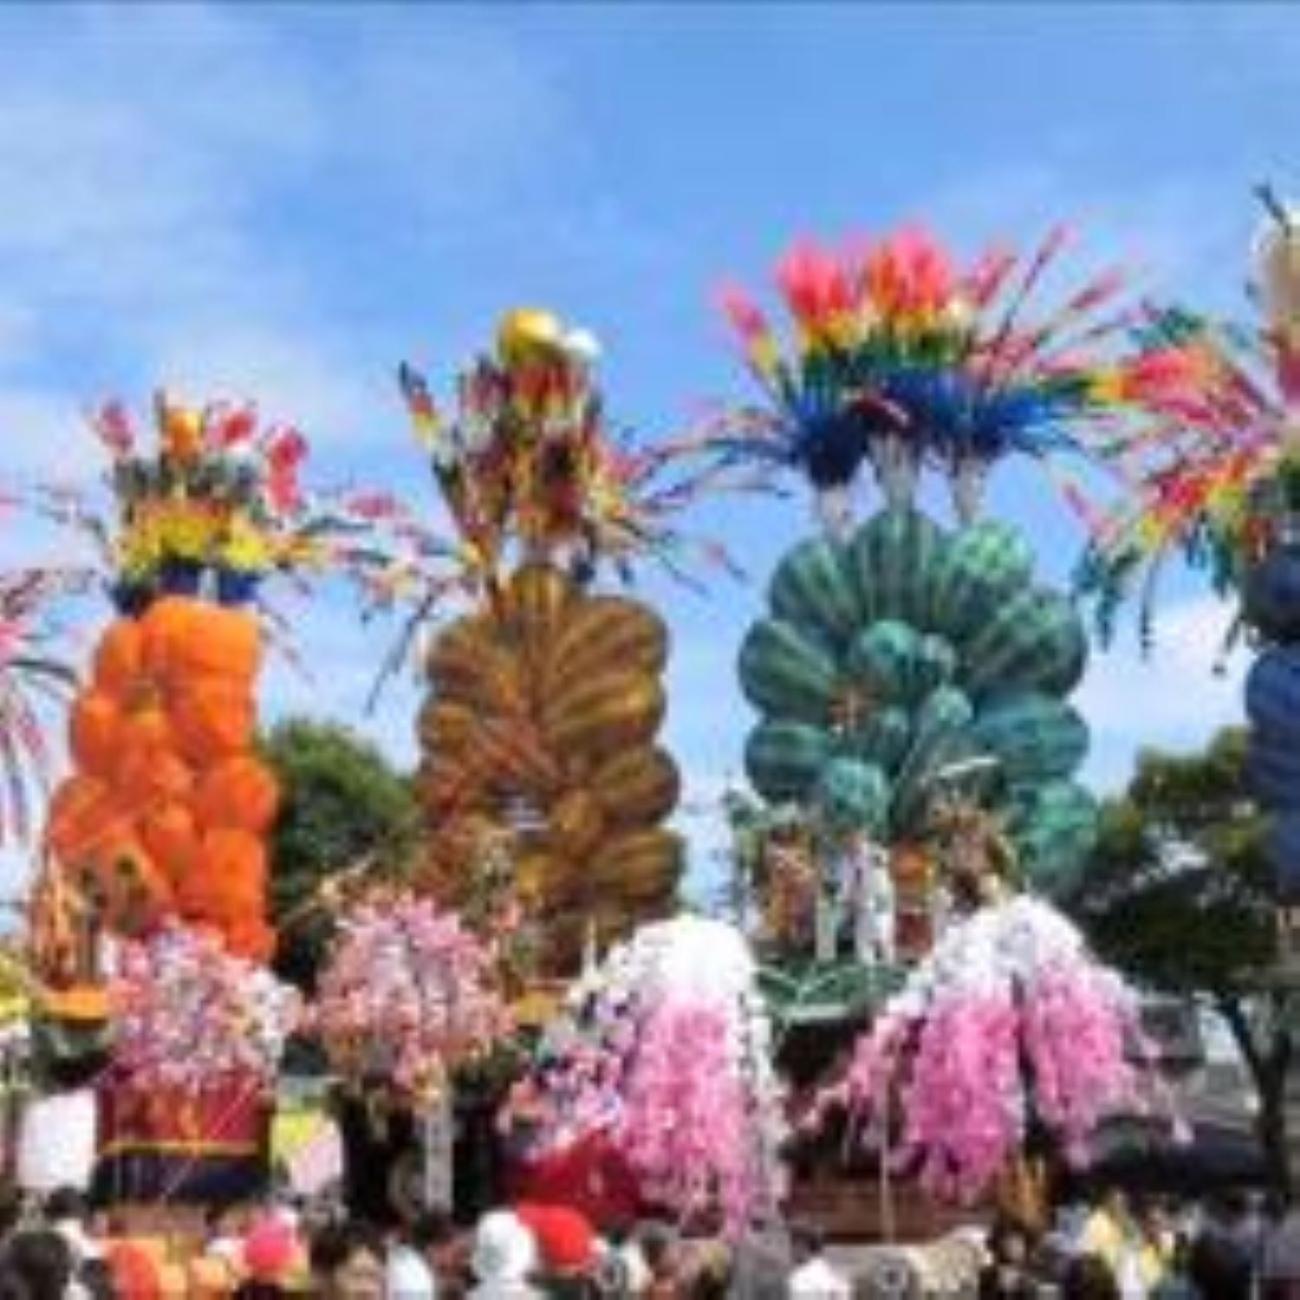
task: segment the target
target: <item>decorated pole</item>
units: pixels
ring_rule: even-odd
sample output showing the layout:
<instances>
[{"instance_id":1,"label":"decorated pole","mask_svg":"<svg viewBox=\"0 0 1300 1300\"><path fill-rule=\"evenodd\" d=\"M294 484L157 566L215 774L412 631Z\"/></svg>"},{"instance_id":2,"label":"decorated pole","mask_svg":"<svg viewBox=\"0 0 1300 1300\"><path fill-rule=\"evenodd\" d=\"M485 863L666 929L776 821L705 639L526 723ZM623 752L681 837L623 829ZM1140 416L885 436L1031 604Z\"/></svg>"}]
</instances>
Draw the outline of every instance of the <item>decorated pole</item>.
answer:
<instances>
[{"instance_id":1,"label":"decorated pole","mask_svg":"<svg viewBox=\"0 0 1300 1300\"><path fill-rule=\"evenodd\" d=\"M1122 495L1110 509L1090 511L1094 536L1080 568L1079 589L1094 600L1103 635L1111 635L1118 607L1136 588L1144 643L1152 641L1159 578L1173 556L1207 574L1215 591L1237 606L1229 644L1244 632L1254 658L1246 679L1245 708L1249 723L1248 779L1255 798L1272 822L1265 848L1274 869L1285 951L1276 978L1289 986L1298 982L1294 912L1300 900L1300 228L1296 215L1265 188L1266 219L1256 242L1253 293L1259 319L1244 327L1214 321L1178 306L1150 310L1142 326L1140 367L1158 424L1142 434L1123 436L1100 448L1119 476ZM1300 1163L1292 1150L1293 1179Z\"/></svg>"},{"instance_id":2,"label":"decorated pole","mask_svg":"<svg viewBox=\"0 0 1300 1300\"><path fill-rule=\"evenodd\" d=\"M783 556L769 585L768 610L747 634L738 659L742 689L760 715L746 745L746 770L767 811L742 810L742 834L778 960L873 968L886 975L868 986L877 1001L898 981L898 963L926 962L882 1014L880 1034L903 1021L938 1044L953 1027L948 1008L918 1009L932 963L962 951L995 918L1058 938L1062 960L1086 970L1083 947L1063 919L1016 896L1021 889L1056 890L1069 884L1093 842L1098 807L1077 777L1089 747L1086 723L1068 701L1086 666L1087 634L1071 600L1036 580L1032 540L982 511L991 469L1014 454L1046 461L1146 419L1144 382L1133 352L1119 347L1123 279L1112 271L1044 307L1042 285L1067 242L1059 229L1026 255L994 250L965 265L923 230L907 230L841 254L804 240L781 261L776 279L794 328L787 344L746 294L729 288L722 299L767 402L723 414L713 433L738 458L801 471L812 484L824 529ZM908 1088L910 1041L890 1072L850 1090L855 1111L870 1110L880 1163L882 1216L889 1215L889 1175L894 1166L917 1174L937 1196L984 1194L1018 1166L1040 1125L1033 1088L1012 1076L969 1080L999 1113L1028 1112L972 1163L967 1151L931 1154L923 1094ZM1086 1080L1085 1128L1122 1097L1113 1044L1104 1075ZM925 475L933 469L949 487L955 524L937 524L918 505ZM884 505L861 526L853 521L852 497L863 467L869 467ZM1131 1016L1119 1005L1097 1011L1115 1029Z\"/></svg>"},{"instance_id":3,"label":"decorated pole","mask_svg":"<svg viewBox=\"0 0 1300 1300\"><path fill-rule=\"evenodd\" d=\"M1138 585L1143 638L1150 640L1159 578L1169 556L1179 556L1208 574L1215 591L1238 602L1236 628L1248 630L1257 653L1247 679L1245 705L1251 724L1249 774L1254 794L1273 820L1269 846L1284 907L1300 898L1300 731L1300 625L1300 226L1269 194L1269 219L1257 242L1255 295L1262 317L1253 329L1231 327L1178 308L1151 309L1141 329L1141 366L1159 423L1156 429L1116 439L1102 448L1119 474L1125 492L1112 510L1094 513L1094 539L1080 569L1080 589L1094 600L1104 635L1110 632L1118 605Z\"/></svg>"},{"instance_id":4,"label":"decorated pole","mask_svg":"<svg viewBox=\"0 0 1300 1300\"><path fill-rule=\"evenodd\" d=\"M663 619L640 601L592 589L607 569L628 578L634 561L650 556L678 571L686 554L672 517L718 477L717 461L689 440L642 448L615 435L597 380L598 349L592 336L545 311L521 308L504 316L494 345L457 378L455 406L443 416L422 376L407 365L400 370L403 392L460 542L452 555L428 549L412 562L415 621L455 587L471 601L471 611L439 632L427 655L429 698L419 720L422 760L418 780L431 831L425 884L455 906L470 907L478 885L471 869L487 843L507 843L512 900L530 917L543 973L575 974L589 933L607 944L640 920L671 912L682 867L682 844L666 824L679 798L678 768L658 739L666 705L662 680L670 642Z\"/></svg>"},{"instance_id":5,"label":"decorated pole","mask_svg":"<svg viewBox=\"0 0 1300 1300\"><path fill-rule=\"evenodd\" d=\"M196 410L160 393L155 400L152 443L123 405L109 402L93 415L92 426L111 461L107 518L92 499L49 490L41 499L46 512L85 531L98 546L116 614L96 643L87 680L73 703L67 730L72 769L51 800L29 924L34 967L53 992L42 1009L49 1025L80 1024L80 1035L45 1034L53 1047L103 1046L100 1030L110 1016L116 1028L114 1053L97 1078L102 1106L101 1184L110 1195L131 1201L250 1194L265 1176L265 1125L281 1047L298 1011L265 970L277 939L267 920L268 839L280 798L275 777L255 752L256 684L266 640L256 604L265 578L342 562L356 533L341 512L306 497L300 475L308 444L293 427L261 424L253 408L217 403Z\"/></svg>"}]
</instances>

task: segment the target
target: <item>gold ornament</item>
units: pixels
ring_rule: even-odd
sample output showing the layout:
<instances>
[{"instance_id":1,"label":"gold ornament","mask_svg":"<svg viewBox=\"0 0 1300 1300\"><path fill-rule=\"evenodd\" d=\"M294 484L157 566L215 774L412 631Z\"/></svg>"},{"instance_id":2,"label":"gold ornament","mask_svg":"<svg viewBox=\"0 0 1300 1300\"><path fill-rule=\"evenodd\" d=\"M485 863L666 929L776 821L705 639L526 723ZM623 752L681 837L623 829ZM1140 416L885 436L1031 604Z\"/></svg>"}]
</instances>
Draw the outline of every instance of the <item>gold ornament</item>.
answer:
<instances>
[{"instance_id":1,"label":"gold ornament","mask_svg":"<svg viewBox=\"0 0 1300 1300\"><path fill-rule=\"evenodd\" d=\"M558 318L547 310L535 308L516 308L505 314L498 328L497 339L498 358L507 368L557 356L563 352L564 330Z\"/></svg>"}]
</instances>

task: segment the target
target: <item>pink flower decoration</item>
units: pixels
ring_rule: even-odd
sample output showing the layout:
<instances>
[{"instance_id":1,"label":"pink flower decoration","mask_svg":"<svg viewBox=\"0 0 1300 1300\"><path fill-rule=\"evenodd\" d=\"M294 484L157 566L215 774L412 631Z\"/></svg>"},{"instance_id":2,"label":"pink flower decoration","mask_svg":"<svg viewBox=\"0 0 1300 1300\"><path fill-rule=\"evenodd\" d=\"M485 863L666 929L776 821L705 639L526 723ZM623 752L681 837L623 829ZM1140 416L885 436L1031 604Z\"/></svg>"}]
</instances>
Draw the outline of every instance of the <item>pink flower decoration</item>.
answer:
<instances>
[{"instance_id":1,"label":"pink flower decoration","mask_svg":"<svg viewBox=\"0 0 1300 1300\"><path fill-rule=\"evenodd\" d=\"M198 1094L238 1084L271 1091L286 1039L302 1018L298 993L277 981L267 969L230 955L214 932L191 929L173 921L145 942L124 945L112 991L115 1010L113 1063L138 1088Z\"/></svg>"},{"instance_id":2,"label":"pink flower decoration","mask_svg":"<svg viewBox=\"0 0 1300 1300\"><path fill-rule=\"evenodd\" d=\"M819 1099L813 1114L820 1121L831 1106L844 1102L857 1119L872 1124L875 1137L901 1126L897 1164L918 1169L923 1186L940 1197L969 1201L981 1193L1021 1148L1033 1118L1051 1134L1075 1163L1086 1163L1090 1136L1106 1115L1138 1100L1144 1076L1130 1062L1130 1049L1141 1043L1134 995L1114 973L1094 962L1077 931L1061 916L1037 899L1018 898L955 925L858 1043L843 1085Z\"/></svg>"},{"instance_id":3,"label":"pink flower decoration","mask_svg":"<svg viewBox=\"0 0 1300 1300\"><path fill-rule=\"evenodd\" d=\"M401 1090L421 1099L436 1093L449 1069L486 1051L512 1031L512 1019L495 983L493 953L451 913L441 911L429 900L402 894L394 899L363 904L342 922L342 930L320 979L313 1022L336 1069L349 1077L380 1074Z\"/></svg>"}]
</instances>

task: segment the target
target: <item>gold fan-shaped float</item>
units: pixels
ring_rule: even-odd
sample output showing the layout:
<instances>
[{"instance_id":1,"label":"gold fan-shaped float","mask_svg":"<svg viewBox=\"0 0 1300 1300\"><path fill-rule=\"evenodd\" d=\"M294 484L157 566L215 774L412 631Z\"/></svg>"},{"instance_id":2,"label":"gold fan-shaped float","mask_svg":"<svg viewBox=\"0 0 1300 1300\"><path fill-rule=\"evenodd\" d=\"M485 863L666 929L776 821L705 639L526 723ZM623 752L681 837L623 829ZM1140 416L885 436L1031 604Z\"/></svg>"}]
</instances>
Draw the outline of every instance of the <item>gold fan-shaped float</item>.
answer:
<instances>
[{"instance_id":1,"label":"gold fan-shaped float","mask_svg":"<svg viewBox=\"0 0 1300 1300\"><path fill-rule=\"evenodd\" d=\"M669 637L662 620L643 605L624 597L587 594L558 568L532 563L516 570L492 605L449 626L433 645L427 665L431 691L418 721L423 754L419 788L434 831L429 863L430 884L455 903L467 888L465 865L485 834L511 832L517 840L516 882L545 934L544 964L558 972L576 965L590 925L602 942L672 908L681 867L681 841L663 824L677 802L680 781L674 761L655 741L666 708L662 677Z\"/></svg>"}]
</instances>

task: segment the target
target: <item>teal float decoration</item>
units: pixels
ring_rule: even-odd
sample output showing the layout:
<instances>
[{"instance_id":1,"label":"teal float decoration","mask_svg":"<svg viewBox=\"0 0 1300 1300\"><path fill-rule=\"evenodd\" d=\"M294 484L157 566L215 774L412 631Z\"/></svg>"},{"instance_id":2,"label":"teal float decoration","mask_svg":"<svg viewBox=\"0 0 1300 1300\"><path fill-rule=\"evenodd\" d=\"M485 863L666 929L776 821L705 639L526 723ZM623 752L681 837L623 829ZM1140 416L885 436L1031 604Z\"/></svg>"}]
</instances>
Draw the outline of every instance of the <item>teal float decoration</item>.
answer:
<instances>
[{"instance_id":1,"label":"teal float decoration","mask_svg":"<svg viewBox=\"0 0 1300 1300\"><path fill-rule=\"evenodd\" d=\"M1096 818L1095 801L1075 779L1089 747L1087 725L1066 698L1082 677L1087 646L1084 628L1069 599L1034 581L1034 555L1025 537L1005 523L985 520L949 532L915 509L885 509L844 540L821 536L800 542L781 559L768 590L769 613L752 626L741 647L738 670L745 695L761 715L748 740L745 757L748 779L764 800L808 806L829 826L861 830L890 845L924 841L937 799L958 794L1000 818L1026 878L1048 889L1067 883L1092 842Z\"/></svg>"},{"instance_id":2,"label":"teal float decoration","mask_svg":"<svg viewBox=\"0 0 1300 1300\"><path fill-rule=\"evenodd\" d=\"M997 847L984 865L1012 860L1023 879L1050 890L1067 884L1094 840L1098 807L1077 779L1089 743L1086 724L1067 699L1084 672L1088 641L1071 600L1035 579L1034 546L1014 528L982 517L984 486L993 465L1014 454L1046 461L1118 431L1132 418L1141 387L1122 346L1121 275L1105 272L1043 306L1046 281L1060 282L1057 261L1069 238L1060 227L1025 254L996 249L964 262L919 228L838 250L802 240L780 261L775 278L792 328L785 337L746 293L728 287L722 301L765 402L723 412L717 436L739 459L802 473L813 490L825 534L800 542L782 558L769 586L768 612L751 627L740 652L741 686L760 715L745 747L747 776L764 801L798 806L824 845L865 837L890 854L900 881L981 843ZM916 508L922 478L936 470L949 489L957 526L947 530ZM861 469L870 469L885 507L858 527L851 503ZM953 876L988 878L978 865Z\"/></svg>"}]
</instances>

